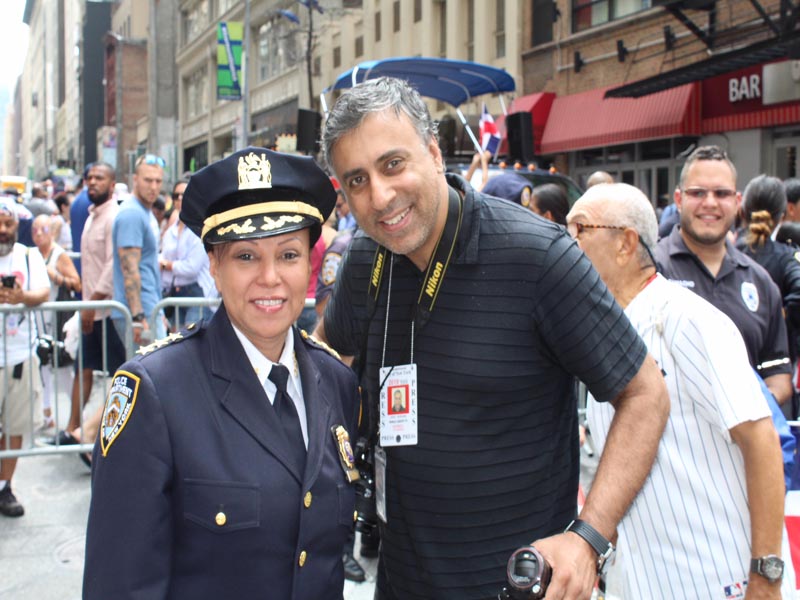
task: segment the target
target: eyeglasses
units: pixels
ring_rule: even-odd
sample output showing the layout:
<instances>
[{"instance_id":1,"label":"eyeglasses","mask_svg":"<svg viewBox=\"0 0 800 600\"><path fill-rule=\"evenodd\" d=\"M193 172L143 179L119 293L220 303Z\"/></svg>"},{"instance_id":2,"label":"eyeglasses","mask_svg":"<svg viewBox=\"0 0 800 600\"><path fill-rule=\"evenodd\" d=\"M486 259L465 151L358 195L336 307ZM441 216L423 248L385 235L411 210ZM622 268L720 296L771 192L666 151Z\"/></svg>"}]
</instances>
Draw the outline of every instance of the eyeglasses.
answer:
<instances>
[{"instance_id":1,"label":"eyeglasses","mask_svg":"<svg viewBox=\"0 0 800 600\"><path fill-rule=\"evenodd\" d=\"M709 193L713 194L718 200L725 200L734 197L736 194L736 190L732 189L724 188L711 189L699 187L693 187L682 190L684 194L695 200L705 200Z\"/></svg>"},{"instance_id":2,"label":"eyeglasses","mask_svg":"<svg viewBox=\"0 0 800 600\"><path fill-rule=\"evenodd\" d=\"M568 223L567 230L571 236L576 239L587 229L601 229L624 230L626 227L619 226L596 224L587 224L576 222Z\"/></svg>"},{"instance_id":3,"label":"eyeglasses","mask_svg":"<svg viewBox=\"0 0 800 600\"><path fill-rule=\"evenodd\" d=\"M172 197L175 200L182 199L182 198L184 194L182 193L174 193L173 192Z\"/></svg>"},{"instance_id":4,"label":"eyeglasses","mask_svg":"<svg viewBox=\"0 0 800 600\"><path fill-rule=\"evenodd\" d=\"M567 225L568 232L576 241L582 233L587 229L604 229L624 231L628 227L611 225L595 224L588 224L576 222L572 222ZM651 250L641 237L637 231L637 237L639 242L646 252L651 261L653 266L657 268L657 263Z\"/></svg>"},{"instance_id":5,"label":"eyeglasses","mask_svg":"<svg viewBox=\"0 0 800 600\"><path fill-rule=\"evenodd\" d=\"M166 164L163 158L153 154L145 154L137 159L136 164L137 168L140 164L155 165L161 167L162 169L166 167Z\"/></svg>"}]
</instances>

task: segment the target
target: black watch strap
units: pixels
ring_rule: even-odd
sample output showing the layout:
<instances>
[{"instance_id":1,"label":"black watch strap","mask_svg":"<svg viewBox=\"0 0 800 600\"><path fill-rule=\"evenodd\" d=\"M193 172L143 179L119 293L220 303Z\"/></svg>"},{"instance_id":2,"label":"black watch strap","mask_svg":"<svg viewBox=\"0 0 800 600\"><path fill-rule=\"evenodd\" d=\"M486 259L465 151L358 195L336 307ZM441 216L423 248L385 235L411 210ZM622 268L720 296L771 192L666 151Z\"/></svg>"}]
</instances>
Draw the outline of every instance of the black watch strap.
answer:
<instances>
[{"instance_id":1,"label":"black watch strap","mask_svg":"<svg viewBox=\"0 0 800 600\"><path fill-rule=\"evenodd\" d=\"M140 322L144 321L146 316L144 312L140 312L135 315L132 316L132 321L135 322Z\"/></svg>"},{"instance_id":2,"label":"black watch strap","mask_svg":"<svg viewBox=\"0 0 800 600\"><path fill-rule=\"evenodd\" d=\"M597 568L599 573L603 573L606 562L610 558L614 551L614 545L608 540L593 527L584 521L579 519L575 519L566 527L565 532L572 532L583 538L594 550L598 556Z\"/></svg>"}]
</instances>

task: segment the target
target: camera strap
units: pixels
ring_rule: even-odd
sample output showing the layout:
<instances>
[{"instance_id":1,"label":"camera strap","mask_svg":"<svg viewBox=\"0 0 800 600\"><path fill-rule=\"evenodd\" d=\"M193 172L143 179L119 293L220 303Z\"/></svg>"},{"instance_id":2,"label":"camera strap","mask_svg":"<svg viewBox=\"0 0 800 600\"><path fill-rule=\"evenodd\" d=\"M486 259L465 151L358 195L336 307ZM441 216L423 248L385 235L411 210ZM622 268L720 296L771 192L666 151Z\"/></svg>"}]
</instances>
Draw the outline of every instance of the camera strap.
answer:
<instances>
[{"instance_id":1,"label":"camera strap","mask_svg":"<svg viewBox=\"0 0 800 600\"><path fill-rule=\"evenodd\" d=\"M427 322L434 308L437 297L454 252L463 219L463 200L459 192L449 187L447 219L427 269L414 311L413 318L416 324L416 331L421 330ZM369 321L372 320L380 294L389 250L383 246L379 246L375 252L368 289L367 304L367 310L370 315Z\"/></svg>"}]
</instances>

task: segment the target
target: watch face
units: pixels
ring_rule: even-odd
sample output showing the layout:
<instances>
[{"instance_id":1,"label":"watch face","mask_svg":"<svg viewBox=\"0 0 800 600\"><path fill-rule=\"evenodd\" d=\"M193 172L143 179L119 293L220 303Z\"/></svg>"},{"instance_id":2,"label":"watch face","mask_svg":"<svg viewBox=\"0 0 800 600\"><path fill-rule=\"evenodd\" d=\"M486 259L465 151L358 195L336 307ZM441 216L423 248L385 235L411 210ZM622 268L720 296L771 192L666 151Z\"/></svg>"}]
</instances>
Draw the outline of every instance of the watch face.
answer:
<instances>
[{"instance_id":1,"label":"watch face","mask_svg":"<svg viewBox=\"0 0 800 600\"><path fill-rule=\"evenodd\" d=\"M762 561L761 571L764 577L771 581L777 581L783 576L784 564L782 560L775 556L766 556Z\"/></svg>"}]
</instances>

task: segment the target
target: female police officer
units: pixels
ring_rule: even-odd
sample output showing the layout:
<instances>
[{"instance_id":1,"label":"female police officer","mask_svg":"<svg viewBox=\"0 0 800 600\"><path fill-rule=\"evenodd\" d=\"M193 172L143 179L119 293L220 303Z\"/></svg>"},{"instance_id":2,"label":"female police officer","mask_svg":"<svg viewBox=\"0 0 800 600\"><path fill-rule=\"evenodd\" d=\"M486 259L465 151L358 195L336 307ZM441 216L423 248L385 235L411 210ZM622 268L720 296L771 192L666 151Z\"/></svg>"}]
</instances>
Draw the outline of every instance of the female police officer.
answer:
<instances>
[{"instance_id":1,"label":"female police officer","mask_svg":"<svg viewBox=\"0 0 800 600\"><path fill-rule=\"evenodd\" d=\"M353 467L348 435L357 425L359 405L355 375L320 345L292 327L303 307L310 271L309 254L335 201L335 193L327 177L311 159L280 154L259 148L246 148L195 173L186 189L181 220L201 237L209 254L211 271L222 297L222 305L208 325L194 326L152 344L116 372L108 395L95 454L84 579L84 598L220 598L341 599L343 587L342 548L354 521Z\"/></svg>"}]
</instances>

